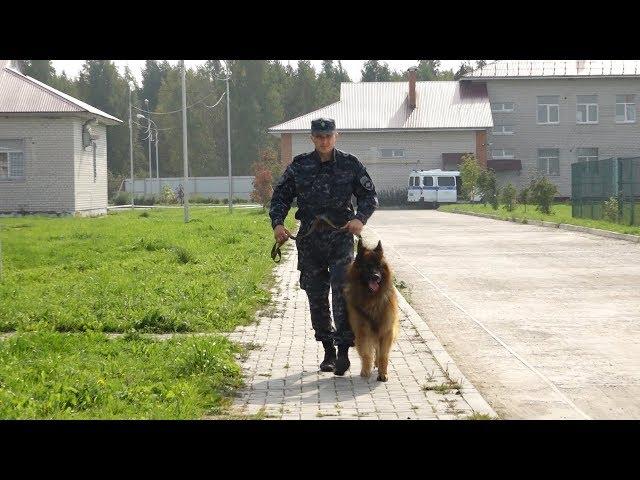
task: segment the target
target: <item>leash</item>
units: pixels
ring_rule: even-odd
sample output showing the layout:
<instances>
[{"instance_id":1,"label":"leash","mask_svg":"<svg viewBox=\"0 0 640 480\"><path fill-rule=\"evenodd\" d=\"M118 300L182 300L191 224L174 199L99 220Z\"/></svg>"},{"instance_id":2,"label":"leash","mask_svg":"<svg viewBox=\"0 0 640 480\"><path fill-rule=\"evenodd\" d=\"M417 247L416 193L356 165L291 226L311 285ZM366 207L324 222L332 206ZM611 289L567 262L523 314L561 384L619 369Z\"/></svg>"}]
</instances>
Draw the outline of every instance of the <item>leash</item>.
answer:
<instances>
[{"instance_id":1,"label":"leash","mask_svg":"<svg viewBox=\"0 0 640 480\"><path fill-rule=\"evenodd\" d=\"M339 230L342 228L335 225L325 214L317 215L308 231L303 235L294 236L290 234L289 238L295 240L303 238L309 235L315 231L320 225L323 222L327 224L335 230ZM271 252L271 257L276 263L280 262L282 254L280 248L286 241L280 243L276 242L273 246Z\"/></svg>"}]
</instances>

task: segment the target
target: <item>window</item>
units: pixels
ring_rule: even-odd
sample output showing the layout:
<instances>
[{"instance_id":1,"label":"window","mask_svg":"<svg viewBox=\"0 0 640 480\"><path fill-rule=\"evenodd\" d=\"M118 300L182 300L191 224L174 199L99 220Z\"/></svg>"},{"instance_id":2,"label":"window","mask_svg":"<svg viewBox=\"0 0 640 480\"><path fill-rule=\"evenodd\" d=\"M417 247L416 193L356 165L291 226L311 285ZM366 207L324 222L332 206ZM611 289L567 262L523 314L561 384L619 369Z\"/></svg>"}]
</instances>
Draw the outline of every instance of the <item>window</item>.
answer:
<instances>
[{"instance_id":1,"label":"window","mask_svg":"<svg viewBox=\"0 0 640 480\"><path fill-rule=\"evenodd\" d=\"M20 151L0 151L0 179L16 178L20 178L24 177L24 154Z\"/></svg>"},{"instance_id":2,"label":"window","mask_svg":"<svg viewBox=\"0 0 640 480\"><path fill-rule=\"evenodd\" d=\"M513 112L514 110L514 103L512 102L503 102L499 103L491 103L491 108L492 112Z\"/></svg>"},{"instance_id":3,"label":"window","mask_svg":"<svg viewBox=\"0 0 640 480\"><path fill-rule=\"evenodd\" d=\"M583 162L595 160L598 160L598 148L577 148L576 151L577 159L579 162Z\"/></svg>"},{"instance_id":4,"label":"window","mask_svg":"<svg viewBox=\"0 0 640 480\"><path fill-rule=\"evenodd\" d=\"M438 180L438 186L455 186L455 180L453 176L449 177L439 177Z\"/></svg>"},{"instance_id":5,"label":"window","mask_svg":"<svg viewBox=\"0 0 640 480\"><path fill-rule=\"evenodd\" d=\"M616 95L616 104L615 119L616 123L634 123L636 120L636 114L635 95L631 94L629 95Z\"/></svg>"},{"instance_id":6,"label":"window","mask_svg":"<svg viewBox=\"0 0 640 480\"><path fill-rule=\"evenodd\" d=\"M514 127L511 125L495 125L493 129L493 134L496 135L510 135L514 134Z\"/></svg>"},{"instance_id":7,"label":"window","mask_svg":"<svg viewBox=\"0 0 640 480\"><path fill-rule=\"evenodd\" d=\"M559 175L559 149L538 149L538 169L542 174L549 175Z\"/></svg>"},{"instance_id":8,"label":"window","mask_svg":"<svg viewBox=\"0 0 640 480\"><path fill-rule=\"evenodd\" d=\"M598 123L598 112L597 95L578 95L577 98L576 123Z\"/></svg>"},{"instance_id":9,"label":"window","mask_svg":"<svg viewBox=\"0 0 640 480\"><path fill-rule=\"evenodd\" d=\"M411 176L409 179L409 186L411 187L416 186L416 187L420 185L420 177L415 177Z\"/></svg>"},{"instance_id":10,"label":"window","mask_svg":"<svg viewBox=\"0 0 640 480\"><path fill-rule=\"evenodd\" d=\"M511 149L495 149L491 151L491 155L493 159L513 159L514 157L514 151Z\"/></svg>"},{"instance_id":11,"label":"window","mask_svg":"<svg viewBox=\"0 0 640 480\"><path fill-rule=\"evenodd\" d=\"M404 149L385 148L381 148L380 151L380 157L383 158L403 158L404 156Z\"/></svg>"},{"instance_id":12,"label":"window","mask_svg":"<svg viewBox=\"0 0 640 480\"><path fill-rule=\"evenodd\" d=\"M559 124L559 96L539 96L537 99L537 120L538 124Z\"/></svg>"},{"instance_id":13,"label":"window","mask_svg":"<svg viewBox=\"0 0 640 480\"><path fill-rule=\"evenodd\" d=\"M434 182L433 181L433 177L429 177L431 176L427 177L423 177L423 186L426 187L432 187Z\"/></svg>"}]
</instances>

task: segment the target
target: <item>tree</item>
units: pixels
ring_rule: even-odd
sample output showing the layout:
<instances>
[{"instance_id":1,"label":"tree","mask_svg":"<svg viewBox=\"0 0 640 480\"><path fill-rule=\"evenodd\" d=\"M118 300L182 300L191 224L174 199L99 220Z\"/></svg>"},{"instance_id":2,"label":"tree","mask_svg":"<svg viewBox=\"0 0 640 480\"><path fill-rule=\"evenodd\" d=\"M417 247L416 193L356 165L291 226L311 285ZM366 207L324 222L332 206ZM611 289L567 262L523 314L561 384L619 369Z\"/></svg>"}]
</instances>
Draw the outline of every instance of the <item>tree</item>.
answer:
<instances>
[{"instance_id":1,"label":"tree","mask_svg":"<svg viewBox=\"0 0 640 480\"><path fill-rule=\"evenodd\" d=\"M262 154L260 160L252 164L252 172L255 177L253 183L254 189L251 194L251 199L256 202L262 204L264 210L270 203L273 192L273 184L274 180L280 173L281 168L277 160L276 153L268 149L260 153Z\"/></svg>"},{"instance_id":2,"label":"tree","mask_svg":"<svg viewBox=\"0 0 640 480\"><path fill-rule=\"evenodd\" d=\"M515 209L517 201L517 193L515 187L510 183L502 190L501 197L501 201L505 207L507 211L511 212Z\"/></svg>"},{"instance_id":3,"label":"tree","mask_svg":"<svg viewBox=\"0 0 640 480\"><path fill-rule=\"evenodd\" d=\"M149 107L151 111L155 111L158 103L158 95L162 82L170 67L166 61L161 64L154 60L145 60L145 66L141 73L142 77L142 88L140 93L141 99L149 99Z\"/></svg>"},{"instance_id":4,"label":"tree","mask_svg":"<svg viewBox=\"0 0 640 480\"><path fill-rule=\"evenodd\" d=\"M51 60L27 60L25 61L21 61L20 66L22 73L48 85L52 85L52 81L56 76L55 70L53 67Z\"/></svg>"},{"instance_id":5,"label":"tree","mask_svg":"<svg viewBox=\"0 0 640 480\"><path fill-rule=\"evenodd\" d=\"M434 81L438 79L440 64L440 60L419 60L417 74L417 81Z\"/></svg>"},{"instance_id":6,"label":"tree","mask_svg":"<svg viewBox=\"0 0 640 480\"><path fill-rule=\"evenodd\" d=\"M462 184L462 196L467 200L474 202L479 190L478 181L482 172L482 168L473 154L466 154L462 156L462 162L460 168L460 176Z\"/></svg>"},{"instance_id":7,"label":"tree","mask_svg":"<svg viewBox=\"0 0 640 480\"><path fill-rule=\"evenodd\" d=\"M91 105L111 115L124 120L128 118L128 88L126 80L121 76L112 61L106 60L87 60L83 65L77 81L77 88L78 98ZM115 174L124 174L129 171L129 134L127 121L121 124L107 127L107 131L109 138L107 145L108 169Z\"/></svg>"},{"instance_id":8,"label":"tree","mask_svg":"<svg viewBox=\"0 0 640 480\"><path fill-rule=\"evenodd\" d=\"M471 65L471 63L467 61L466 61L461 64L461 65L457 71L454 76L454 80L459 80L465 75L470 72L474 69Z\"/></svg>"},{"instance_id":9,"label":"tree","mask_svg":"<svg viewBox=\"0 0 640 480\"><path fill-rule=\"evenodd\" d=\"M386 62L381 63L377 60L369 60L365 62L361 71L361 82L382 82L391 81L391 77L392 75Z\"/></svg>"}]
</instances>

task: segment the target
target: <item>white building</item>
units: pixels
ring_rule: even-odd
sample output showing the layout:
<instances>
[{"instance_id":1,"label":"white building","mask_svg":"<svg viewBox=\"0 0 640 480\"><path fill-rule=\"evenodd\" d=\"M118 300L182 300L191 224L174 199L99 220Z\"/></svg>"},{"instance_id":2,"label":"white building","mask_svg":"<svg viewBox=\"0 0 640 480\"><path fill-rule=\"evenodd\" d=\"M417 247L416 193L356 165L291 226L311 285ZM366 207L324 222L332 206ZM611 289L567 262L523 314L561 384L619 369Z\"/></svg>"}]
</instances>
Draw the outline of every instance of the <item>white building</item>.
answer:
<instances>
[{"instance_id":1,"label":"white building","mask_svg":"<svg viewBox=\"0 0 640 480\"><path fill-rule=\"evenodd\" d=\"M281 153L284 161L290 162L295 155L313 150L310 134L311 120L320 117L334 118L340 136L336 147L354 155L366 166L378 192L400 189L406 189L410 171L436 169L456 170L464 153L474 153L479 162L487 165L486 133L493 125L490 103L485 85L468 82L447 81L417 82L415 70L409 70L409 82L377 82L341 83L340 101L270 128L268 132L281 138Z\"/></svg>"},{"instance_id":2,"label":"white building","mask_svg":"<svg viewBox=\"0 0 640 480\"><path fill-rule=\"evenodd\" d=\"M106 126L123 123L118 119L112 116L21 73L8 61L0 59L0 212L50 212L86 215L105 214L107 207L107 141Z\"/></svg>"}]
</instances>

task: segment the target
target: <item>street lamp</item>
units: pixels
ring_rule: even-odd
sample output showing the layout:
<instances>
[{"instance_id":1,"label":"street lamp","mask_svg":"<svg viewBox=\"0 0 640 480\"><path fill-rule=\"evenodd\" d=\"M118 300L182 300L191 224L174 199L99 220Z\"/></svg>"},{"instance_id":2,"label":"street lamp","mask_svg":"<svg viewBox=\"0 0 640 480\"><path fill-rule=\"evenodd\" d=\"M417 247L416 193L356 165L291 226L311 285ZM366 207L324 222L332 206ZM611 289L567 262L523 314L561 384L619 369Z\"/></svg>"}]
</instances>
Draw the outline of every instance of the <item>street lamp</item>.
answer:
<instances>
[{"instance_id":1,"label":"street lamp","mask_svg":"<svg viewBox=\"0 0 640 480\"><path fill-rule=\"evenodd\" d=\"M148 140L148 144L149 166L149 178L152 179L152 168L151 147L151 134L149 134ZM148 99L144 99L145 106L147 114L147 120L150 121L149 105L149 101ZM150 129L149 127L149 131L150 133Z\"/></svg>"},{"instance_id":2,"label":"street lamp","mask_svg":"<svg viewBox=\"0 0 640 480\"><path fill-rule=\"evenodd\" d=\"M132 82L129 82L129 122L130 144L130 165L131 187L131 205L132 211L134 208L134 198L135 194L134 189L134 184L133 161L133 147L132 124L132 117L131 102L131 98L133 86Z\"/></svg>"},{"instance_id":3,"label":"street lamp","mask_svg":"<svg viewBox=\"0 0 640 480\"><path fill-rule=\"evenodd\" d=\"M157 182L158 194L160 194L159 166L158 153L159 130L157 125L152 119L148 118L141 114L137 114L137 118L144 119L148 121L148 132L150 141L155 141L156 159L156 176ZM151 124L155 129L155 136L153 136L153 132L151 130ZM150 148L148 152L151 152ZM151 159L150 164L151 166Z\"/></svg>"}]
</instances>

